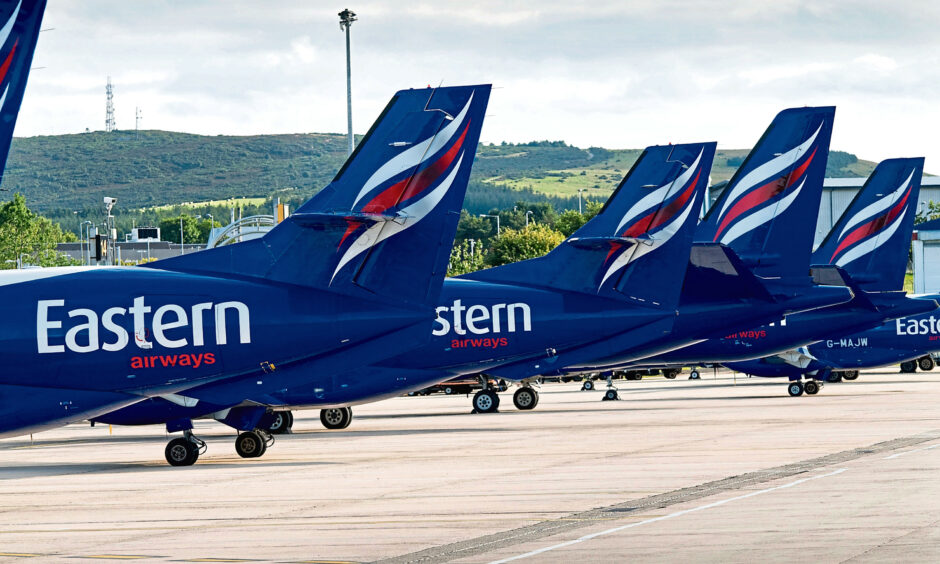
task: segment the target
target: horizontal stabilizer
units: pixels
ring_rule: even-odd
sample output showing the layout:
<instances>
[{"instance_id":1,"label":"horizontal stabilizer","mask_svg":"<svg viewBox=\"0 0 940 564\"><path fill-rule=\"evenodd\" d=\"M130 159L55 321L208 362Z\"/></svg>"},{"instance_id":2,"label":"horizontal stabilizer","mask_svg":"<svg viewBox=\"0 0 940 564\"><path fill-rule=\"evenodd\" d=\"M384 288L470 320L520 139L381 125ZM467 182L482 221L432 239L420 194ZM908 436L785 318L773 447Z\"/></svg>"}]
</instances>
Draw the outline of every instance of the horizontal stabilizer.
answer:
<instances>
[{"instance_id":1,"label":"horizontal stabilizer","mask_svg":"<svg viewBox=\"0 0 940 564\"><path fill-rule=\"evenodd\" d=\"M709 302L724 300L751 299L773 301L773 297L761 280L750 271L732 249L718 243L695 243L692 247L687 271L682 291L682 303Z\"/></svg>"}]
</instances>

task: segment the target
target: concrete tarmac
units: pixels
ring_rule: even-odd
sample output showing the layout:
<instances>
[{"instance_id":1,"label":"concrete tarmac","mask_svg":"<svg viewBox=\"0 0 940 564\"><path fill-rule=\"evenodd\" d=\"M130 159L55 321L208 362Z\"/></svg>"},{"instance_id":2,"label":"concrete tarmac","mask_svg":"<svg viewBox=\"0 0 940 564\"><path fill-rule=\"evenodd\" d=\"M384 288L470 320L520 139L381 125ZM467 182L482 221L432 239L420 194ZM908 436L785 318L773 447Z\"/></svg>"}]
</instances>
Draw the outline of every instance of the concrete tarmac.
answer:
<instances>
[{"instance_id":1,"label":"concrete tarmac","mask_svg":"<svg viewBox=\"0 0 940 564\"><path fill-rule=\"evenodd\" d=\"M234 432L214 422L197 422L197 433L210 448L192 468L171 468L162 459L167 436L159 427L72 426L27 438L0 440L0 561L92 561L118 559L183 562L228 561L544 562L699 561L713 562L794 561L831 562L940 561L940 373L901 374L888 369L863 373L857 381L826 385L817 396L788 397L783 381L704 374L701 381L652 379L618 382L622 401L601 402L601 391L581 392L578 384L545 384L535 411L518 412L505 392L499 414L472 415L467 396L405 397L357 407L351 427L340 432L322 429L317 411L297 412L293 435L281 436L261 459L240 459L233 449Z\"/></svg>"}]
</instances>

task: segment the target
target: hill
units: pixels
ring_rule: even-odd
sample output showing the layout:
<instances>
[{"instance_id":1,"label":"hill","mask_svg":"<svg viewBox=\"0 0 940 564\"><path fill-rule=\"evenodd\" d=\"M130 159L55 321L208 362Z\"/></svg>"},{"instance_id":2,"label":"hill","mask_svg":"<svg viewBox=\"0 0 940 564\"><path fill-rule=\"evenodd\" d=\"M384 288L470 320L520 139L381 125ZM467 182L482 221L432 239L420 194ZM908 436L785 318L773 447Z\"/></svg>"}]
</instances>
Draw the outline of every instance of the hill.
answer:
<instances>
[{"instance_id":1,"label":"hill","mask_svg":"<svg viewBox=\"0 0 940 564\"><path fill-rule=\"evenodd\" d=\"M64 221L77 209L82 217L98 213L103 196L118 197L118 210L156 208L187 202L203 202L242 198L267 199L275 196L297 205L327 184L345 159L345 136L323 133L244 136L209 136L160 131L141 131L138 136L131 132L99 132L14 139L2 187L25 195L31 208ZM548 201L560 209L577 209L579 188L585 198L605 200L638 156L640 150L612 150L596 147L581 149L556 140L517 144L480 145L465 206L473 213L510 207L518 201ZM832 152L829 163L829 176L866 176L875 165L846 153ZM746 150L719 151L712 174L713 183L729 177L746 155Z\"/></svg>"}]
</instances>

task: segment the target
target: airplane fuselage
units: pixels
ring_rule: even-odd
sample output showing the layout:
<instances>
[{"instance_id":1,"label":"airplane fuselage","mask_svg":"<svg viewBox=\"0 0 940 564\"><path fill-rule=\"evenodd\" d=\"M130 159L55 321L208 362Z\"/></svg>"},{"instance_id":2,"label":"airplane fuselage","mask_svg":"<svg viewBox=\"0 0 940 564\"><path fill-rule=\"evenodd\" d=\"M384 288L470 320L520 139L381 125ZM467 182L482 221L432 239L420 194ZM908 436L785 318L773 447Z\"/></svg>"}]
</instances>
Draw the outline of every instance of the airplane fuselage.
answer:
<instances>
[{"instance_id":1,"label":"airplane fuselage","mask_svg":"<svg viewBox=\"0 0 940 564\"><path fill-rule=\"evenodd\" d=\"M429 327L430 313L391 308L374 302L291 285L227 279L140 268L68 268L0 272L0 298L5 305L0 350L6 369L0 373L0 434L27 433L39 421L54 425L87 418L156 394L169 393L224 377L259 374L285 363L326 355L372 338L418 324Z\"/></svg>"}]
</instances>

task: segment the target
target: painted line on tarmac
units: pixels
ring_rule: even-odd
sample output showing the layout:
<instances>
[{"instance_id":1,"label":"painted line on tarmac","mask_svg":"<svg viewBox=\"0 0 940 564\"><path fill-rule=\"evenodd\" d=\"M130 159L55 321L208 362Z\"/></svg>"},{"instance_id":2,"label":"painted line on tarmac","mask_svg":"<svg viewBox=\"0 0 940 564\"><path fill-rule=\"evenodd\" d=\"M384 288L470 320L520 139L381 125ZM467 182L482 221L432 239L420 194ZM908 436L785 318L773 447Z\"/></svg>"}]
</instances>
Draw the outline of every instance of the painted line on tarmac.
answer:
<instances>
[{"instance_id":1,"label":"painted line on tarmac","mask_svg":"<svg viewBox=\"0 0 940 564\"><path fill-rule=\"evenodd\" d=\"M704 505L664 515L586 535L579 538L507 558L491 562L490 564L501 564L534 556L547 552L581 543L599 537L604 536L632 528L681 516L695 512L713 508L730 503L792 487L811 481L834 476L845 472L847 468L841 468L834 471L824 474L801 479L781 485L722 500Z\"/></svg>"},{"instance_id":2,"label":"painted line on tarmac","mask_svg":"<svg viewBox=\"0 0 940 564\"><path fill-rule=\"evenodd\" d=\"M940 447L940 443L926 447L916 449L902 452L891 455L883 458L885 460L898 458L899 457L916 452L926 451L935 448Z\"/></svg>"},{"instance_id":3,"label":"painted line on tarmac","mask_svg":"<svg viewBox=\"0 0 940 564\"><path fill-rule=\"evenodd\" d=\"M423 564L442 563L487 553L586 527L605 521L630 519L644 512L659 510L713 496L808 473L827 467L835 466L864 457L892 452L940 440L940 430L933 430L928 432L881 442L863 447L846 450L815 458L729 477L688 487L551 519L492 534L438 546L377 561L382 564Z\"/></svg>"}]
</instances>

